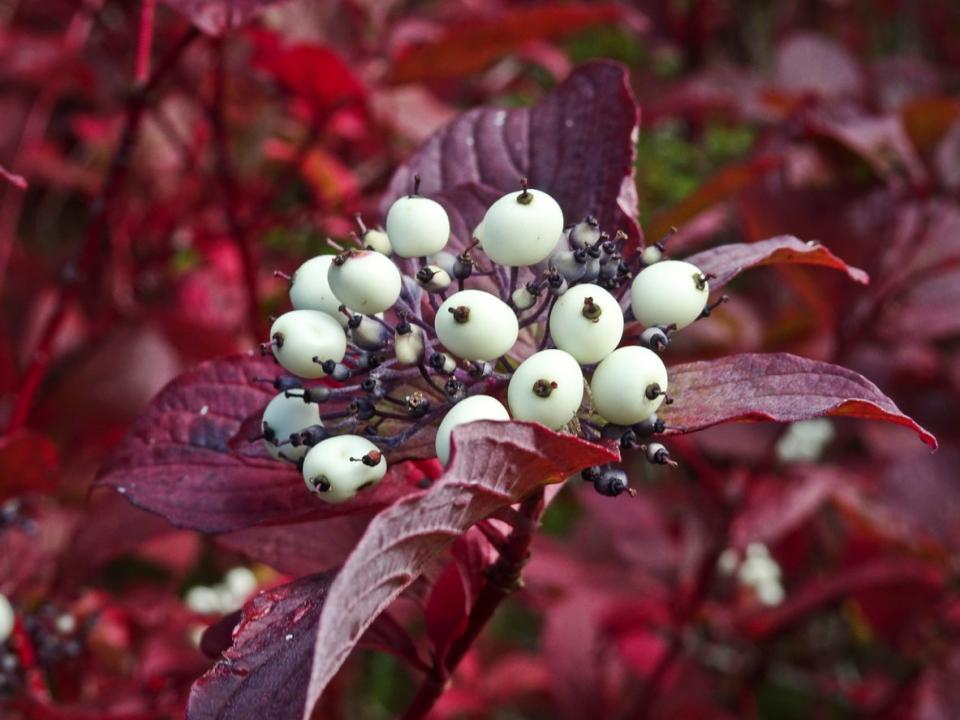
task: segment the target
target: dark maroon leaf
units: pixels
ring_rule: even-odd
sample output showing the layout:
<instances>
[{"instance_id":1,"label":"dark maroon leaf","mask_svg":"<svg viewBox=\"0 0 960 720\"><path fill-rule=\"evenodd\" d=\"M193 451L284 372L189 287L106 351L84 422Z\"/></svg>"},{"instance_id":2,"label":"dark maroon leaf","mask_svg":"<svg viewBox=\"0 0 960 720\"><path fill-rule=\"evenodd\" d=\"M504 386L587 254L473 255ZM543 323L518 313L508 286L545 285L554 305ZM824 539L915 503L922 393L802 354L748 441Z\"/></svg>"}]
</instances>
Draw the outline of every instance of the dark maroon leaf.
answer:
<instances>
[{"instance_id":1,"label":"dark maroon leaf","mask_svg":"<svg viewBox=\"0 0 960 720\"><path fill-rule=\"evenodd\" d=\"M960 287L960 269L951 268L908 285L906 292L886 306L883 319L877 326L882 337L897 341L905 339L935 341L949 338L960 333Z\"/></svg>"},{"instance_id":2,"label":"dark maroon leaf","mask_svg":"<svg viewBox=\"0 0 960 720\"><path fill-rule=\"evenodd\" d=\"M375 518L331 586L316 635L313 665L304 717L310 717L310 712L326 685L349 654L366 627L417 577L430 561L444 551L472 525L496 511L514 503L542 485L559 482L586 466L616 460L616 452L572 436L552 432L536 424L481 421L462 426L453 432L454 448L450 468L429 490L403 498Z\"/></svg>"},{"instance_id":3,"label":"dark maroon leaf","mask_svg":"<svg viewBox=\"0 0 960 720\"><path fill-rule=\"evenodd\" d=\"M221 655L229 649L233 643L233 633L237 625L241 622L243 615L242 610L237 610L226 615L205 629L200 638L199 649L208 657L212 659L219 659Z\"/></svg>"},{"instance_id":4,"label":"dark maroon leaf","mask_svg":"<svg viewBox=\"0 0 960 720\"><path fill-rule=\"evenodd\" d=\"M737 243L722 245L695 254L685 259L704 271L716 275L710 282L711 290L718 289L726 284L745 269L769 264L784 263L819 265L843 271L854 281L865 284L869 282L869 276L862 270L849 266L825 247L814 241L804 242L794 236L781 236L754 243Z\"/></svg>"},{"instance_id":5,"label":"dark maroon leaf","mask_svg":"<svg viewBox=\"0 0 960 720\"><path fill-rule=\"evenodd\" d=\"M852 568L847 568L837 574L813 580L789 595L785 603L774 608L753 613L741 620L742 629L756 642L791 628L825 606L831 605L846 596L882 588L891 593L908 586L919 586L934 589L941 589L945 582L943 567L914 558L882 557Z\"/></svg>"},{"instance_id":6,"label":"dark maroon leaf","mask_svg":"<svg viewBox=\"0 0 960 720\"><path fill-rule=\"evenodd\" d=\"M102 469L97 483L113 487L139 507L164 516L175 525L210 532L226 532L265 523L290 522L341 515L387 505L413 489L405 473L390 472L381 483L347 503L335 506L310 498L296 469L271 458L260 443L253 443L239 451L229 445L249 416L260 411L275 392L268 383L255 382L255 378L274 378L278 367L270 360L249 354L211 361L184 373L164 388L138 420Z\"/></svg>"},{"instance_id":7,"label":"dark maroon leaf","mask_svg":"<svg viewBox=\"0 0 960 720\"><path fill-rule=\"evenodd\" d=\"M520 178L526 176L532 185L552 194L564 210L567 222L575 222L590 212L597 216L602 226L611 230L621 228L637 239L641 233L637 220L637 196L633 177L634 145L638 124L638 108L630 90L626 70L613 62L599 61L582 65L562 84L532 108L510 109L487 107L468 111L437 132L394 175L380 207L385 211L396 198L411 191L414 174L422 177L421 192L430 196L470 183L489 186L501 194L518 188Z\"/></svg>"},{"instance_id":8,"label":"dark maroon leaf","mask_svg":"<svg viewBox=\"0 0 960 720\"><path fill-rule=\"evenodd\" d=\"M669 368L669 391L676 401L662 412L666 422L680 432L691 432L724 422L745 421L765 421L790 422L822 416L863 418L887 421L913 429L929 447L938 447L935 437L906 415L870 381L849 369L784 353L733 355L716 360L683 364Z\"/></svg>"},{"instance_id":9,"label":"dark maroon leaf","mask_svg":"<svg viewBox=\"0 0 960 720\"><path fill-rule=\"evenodd\" d=\"M223 653L224 659L193 684L187 712L188 720L240 720L244 718L257 718L261 720L287 720L301 716L313 649L314 631L336 573L329 572L303 578L259 594L244 605L240 622L233 631L233 644Z\"/></svg>"},{"instance_id":10,"label":"dark maroon leaf","mask_svg":"<svg viewBox=\"0 0 960 720\"><path fill-rule=\"evenodd\" d=\"M219 36L248 22L270 6L282 0L163 0L166 4L189 18L194 25L207 34Z\"/></svg>"}]
</instances>

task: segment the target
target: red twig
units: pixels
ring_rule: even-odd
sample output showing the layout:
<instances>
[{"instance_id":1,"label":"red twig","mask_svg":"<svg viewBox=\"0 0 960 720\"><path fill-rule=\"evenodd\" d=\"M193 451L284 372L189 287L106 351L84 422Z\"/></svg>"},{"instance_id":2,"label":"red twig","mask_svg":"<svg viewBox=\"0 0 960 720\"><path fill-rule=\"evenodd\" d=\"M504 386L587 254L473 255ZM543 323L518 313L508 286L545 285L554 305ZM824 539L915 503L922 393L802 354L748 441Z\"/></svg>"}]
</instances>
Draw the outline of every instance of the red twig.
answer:
<instances>
[{"instance_id":1,"label":"red twig","mask_svg":"<svg viewBox=\"0 0 960 720\"><path fill-rule=\"evenodd\" d=\"M136 86L144 85L149 79L152 44L154 32L154 25L156 5L156 0L142 0L136 59L135 63L134 78Z\"/></svg>"},{"instance_id":2,"label":"red twig","mask_svg":"<svg viewBox=\"0 0 960 720\"><path fill-rule=\"evenodd\" d=\"M105 244L110 210L127 174L143 114L149 96L199 33L191 28L171 50L146 82L132 93L127 101L125 121L121 136L108 168L106 178L99 194L92 204L91 218L76 260L69 267L69 273L61 288L53 311L40 335L39 343L28 364L6 431L11 434L25 424L34 400L49 367L54 345L66 318L69 307L78 296L81 282L94 284L99 273L100 260Z\"/></svg>"},{"instance_id":3,"label":"red twig","mask_svg":"<svg viewBox=\"0 0 960 720\"><path fill-rule=\"evenodd\" d=\"M532 532L544 509L544 493L541 487L522 503L519 512L531 523L516 526L510 534L497 561L489 568L486 581L467 620L467 626L463 633L452 645L444 657L435 660L433 669L424 679L416 695L403 716L403 720L419 720L427 715L444 691L448 681L461 661L505 598L521 586L521 572L528 559Z\"/></svg>"},{"instance_id":4,"label":"red twig","mask_svg":"<svg viewBox=\"0 0 960 720\"><path fill-rule=\"evenodd\" d=\"M230 157L225 116L225 92L226 88L225 47L223 38L213 40L214 58L214 99L212 117L217 175L224 197L224 213L228 227L241 256L247 301L248 328L255 338L263 334L258 285L257 265L247 228L239 217L239 187Z\"/></svg>"}]
</instances>

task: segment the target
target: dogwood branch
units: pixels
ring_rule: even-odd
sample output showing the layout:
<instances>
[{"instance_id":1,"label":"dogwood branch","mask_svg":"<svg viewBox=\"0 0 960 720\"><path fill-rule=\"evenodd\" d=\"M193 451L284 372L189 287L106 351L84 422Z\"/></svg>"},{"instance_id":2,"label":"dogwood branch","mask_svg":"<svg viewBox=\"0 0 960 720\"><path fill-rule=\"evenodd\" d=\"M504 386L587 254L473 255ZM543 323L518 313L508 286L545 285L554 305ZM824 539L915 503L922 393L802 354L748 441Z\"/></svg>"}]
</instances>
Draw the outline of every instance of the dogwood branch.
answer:
<instances>
[{"instance_id":1,"label":"dogwood branch","mask_svg":"<svg viewBox=\"0 0 960 720\"><path fill-rule=\"evenodd\" d=\"M444 691L449 680L462 660L505 598L522 586L521 573L529 557L529 548L535 528L544 510L544 490L540 488L520 504L519 514L530 522L517 524L511 532L501 550L499 558L487 571L487 579L467 619L467 625L463 633L451 646L445 657L436 657L432 670L423 681L416 695L404 715L404 720L419 720L427 715Z\"/></svg>"}]
</instances>

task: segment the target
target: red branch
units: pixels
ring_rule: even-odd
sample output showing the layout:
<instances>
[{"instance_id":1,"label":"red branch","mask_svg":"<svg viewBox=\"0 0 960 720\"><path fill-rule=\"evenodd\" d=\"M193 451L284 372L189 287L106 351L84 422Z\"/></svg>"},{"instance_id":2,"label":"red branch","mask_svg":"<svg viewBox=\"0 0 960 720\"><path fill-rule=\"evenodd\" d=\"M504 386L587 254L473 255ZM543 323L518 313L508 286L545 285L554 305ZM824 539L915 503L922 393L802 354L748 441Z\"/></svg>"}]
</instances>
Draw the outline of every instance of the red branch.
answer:
<instances>
[{"instance_id":1,"label":"red branch","mask_svg":"<svg viewBox=\"0 0 960 720\"><path fill-rule=\"evenodd\" d=\"M145 84L149 80L152 43L153 39L156 4L156 0L142 0L136 59L135 64L134 79L137 86Z\"/></svg>"},{"instance_id":2,"label":"red branch","mask_svg":"<svg viewBox=\"0 0 960 720\"><path fill-rule=\"evenodd\" d=\"M403 720L419 720L427 715L444 691L451 676L504 599L521 586L521 572L529 557L529 548L533 532L544 509L544 493L541 487L521 503L519 514L530 522L517 524L512 530L497 560L487 571L487 579L470 613L464 632L451 646L445 657L436 659L432 670L425 678L412 702L403 716Z\"/></svg>"},{"instance_id":3,"label":"red branch","mask_svg":"<svg viewBox=\"0 0 960 720\"><path fill-rule=\"evenodd\" d=\"M98 196L91 204L92 214L77 257L68 267L67 277L62 284L54 308L40 335L40 339L24 374L19 392L6 430L8 434L20 429L26 423L35 397L49 368L54 346L72 303L79 295L81 283L94 284L99 275L101 256L106 245L104 241L107 234L110 211L127 175L145 107L152 92L178 61L182 54L199 33L191 28L169 52L147 81L131 93L126 105L125 121L117 147L110 162L104 183Z\"/></svg>"}]
</instances>

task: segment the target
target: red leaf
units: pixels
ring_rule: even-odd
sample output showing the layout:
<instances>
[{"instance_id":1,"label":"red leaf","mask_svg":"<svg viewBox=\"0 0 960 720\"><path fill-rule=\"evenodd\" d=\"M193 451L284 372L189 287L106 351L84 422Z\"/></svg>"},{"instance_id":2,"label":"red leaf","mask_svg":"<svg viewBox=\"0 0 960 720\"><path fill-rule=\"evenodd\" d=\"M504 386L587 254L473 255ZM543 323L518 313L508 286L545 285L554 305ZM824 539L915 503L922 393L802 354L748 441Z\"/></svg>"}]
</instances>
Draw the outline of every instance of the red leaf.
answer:
<instances>
[{"instance_id":1,"label":"red leaf","mask_svg":"<svg viewBox=\"0 0 960 720\"><path fill-rule=\"evenodd\" d=\"M304 715L307 719L317 699L357 642L363 631L396 597L418 577L427 564L445 550L472 525L501 508L515 503L538 487L561 481L586 466L615 460L617 455L601 446L531 424L482 421L455 429L453 459L446 473L429 490L402 499L376 516L331 586L316 636L313 664Z\"/></svg>"},{"instance_id":2,"label":"red leaf","mask_svg":"<svg viewBox=\"0 0 960 720\"><path fill-rule=\"evenodd\" d=\"M744 421L792 422L821 416L852 417L887 421L913 429L928 446L935 449L938 444L934 436L905 414L870 381L849 369L784 353L731 355L717 360L688 363L669 368L669 389L676 402L663 411L666 423L682 432L692 432L725 422Z\"/></svg>"},{"instance_id":3,"label":"red leaf","mask_svg":"<svg viewBox=\"0 0 960 720\"><path fill-rule=\"evenodd\" d=\"M252 355L240 355L208 362L178 377L163 389L137 421L102 469L97 483L114 487L140 508L162 515L175 525L210 532L226 532L265 523L288 522L341 515L387 505L412 490L412 485L393 471L375 487L343 505L332 506L309 498L301 478L294 468L271 458L260 443L252 443L239 452L228 446L246 418L262 409L274 393L269 384L256 382L254 378L274 378L279 373L272 360Z\"/></svg>"},{"instance_id":4,"label":"red leaf","mask_svg":"<svg viewBox=\"0 0 960 720\"><path fill-rule=\"evenodd\" d=\"M906 586L920 586L939 590L945 583L944 571L940 566L914 559L905 559L894 557L883 557L856 567L843 569L841 573L828 577L816 579L789 595L785 603L775 608L754 613L740 621L743 629L754 641L759 641L786 630L826 606L832 604L846 596L869 590L884 588L890 594Z\"/></svg>"},{"instance_id":5,"label":"red leaf","mask_svg":"<svg viewBox=\"0 0 960 720\"><path fill-rule=\"evenodd\" d=\"M825 247L814 241L804 242L795 237L785 235L753 243L737 243L723 245L697 253L685 259L705 272L712 273L717 277L709 282L711 290L718 289L728 283L743 270L754 267L779 263L819 265L843 271L854 281L865 284L869 283L869 276L862 270L849 266Z\"/></svg>"},{"instance_id":6,"label":"red leaf","mask_svg":"<svg viewBox=\"0 0 960 720\"><path fill-rule=\"evenodd\" d=\"M279 0L163 0L168 6L188 17L193 24L207 34L218 36L243 25L265 10L271 5L276 4Z\"/></svg>"},{"instance_id":7,"label":"red leaf","mask_svg":"<svg viewBox=\"0 0 960 720\"><path fill-rule=\"evenodd\" d=\"M532 41L557 39L593 25L615 22L623 16L625 8L619 5L602 3L594 5L564 3L509 9L489 17L459 18L457 22L447 27L439 38L429 43L403 47L390 64L390 80L395 83L421 82L429 80L459 78L484 69L494 61Z\"/></svg>"},{"instance_id":8,"label":"red leaf","mask_svg":"<svg viewBox=\"0 0 960 720\"><path fill-rule=\"evenodd\" d=\"M56 447L46 436L31 432L21 432L0 438L0 504L12 497L26 493L52 493L55 488L55 474L59 466Z\"/></svg>"},{"instance_id":9,"label":"red leaf","mask_svg":"<svg viewBox=\"0 0 960 720\"><path fill-rule=\"evenodd\" d=\"M430 593L425 610L426 630L437 658L443 660L451 642L458 637L465 627L468 613L468 599L462 575L456 562L449 562L441 573Z\"/></svg>"},{"instance_id":10,"label":"red leaf","mask_svg":"<svg viewBox=\"0 0 960 720\"><path fill-rule=\"evenodd\" d=\"M26 190L28 186L27 180L23 176L11 172L1 165L0 166L0 177L21 190Z\"/></svg>"},{"instance_id":11,"label":"red leaf","mask_svg":"<svg viewBox=\"0 0 960 720\"><path fill-rule=\"evenodd\" d=\"M263 720L288 720L300 715L309 674L315 627L335 576L335 571L303 578L259 594L243 606L241 622L233 629L233 644L223 652L224 658L195 683L191 691L187 713L189 720L256 718Z\"/></svg>"},{"instance_id":12,"label":"red leaf","mask_svg":"<svg viewBox=\"0 0 960 720\"><path fill-rule=\"evenodd\" d=\"M395 199L410 192L415 174L421 177L421 192L430 196L469 183L485 185L503 193L519 188L520 177L527 177L532 186L551 193L564 210L567 222L576 222L592 212L604 228L626 230L634 239L642 236L637 220L637 199L633 175L634 141L638 125L638 108L629 88L625 68L610 62L592 62L577 68L565 82L531 108L507 109L488 107L468 111L434 134L394 175L381 205L384 212Z\"/></svg>"}]
</instances>

